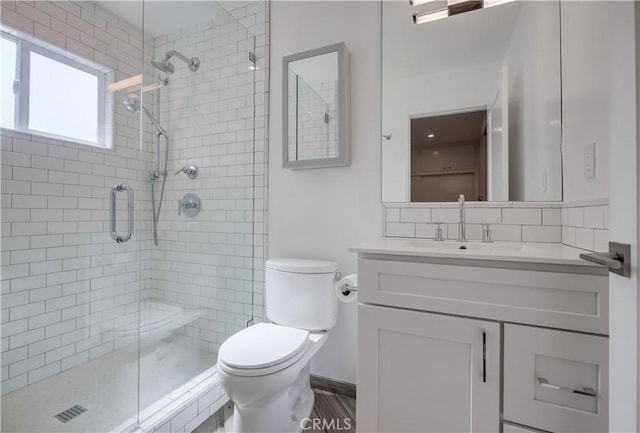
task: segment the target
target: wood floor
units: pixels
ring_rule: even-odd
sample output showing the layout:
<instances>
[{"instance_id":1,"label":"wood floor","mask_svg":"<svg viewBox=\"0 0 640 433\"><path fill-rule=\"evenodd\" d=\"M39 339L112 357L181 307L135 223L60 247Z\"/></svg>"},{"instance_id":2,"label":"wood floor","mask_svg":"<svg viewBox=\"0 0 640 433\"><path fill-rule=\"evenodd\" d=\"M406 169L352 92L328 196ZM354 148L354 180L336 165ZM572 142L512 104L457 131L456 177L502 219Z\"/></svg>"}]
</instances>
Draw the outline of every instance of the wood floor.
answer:
<instances>
[{"instance_id":1,"label":"wood floor","mask_svg":"<svg viewBox=\"0 0 640 433\"><path fill-rule=\"evenodd\" d=\"M305 427L309 427L307 431L315 433L326 432L324 433L342 432L355 433L356 429L356 400L353 398L334 394L324 391L314 389L315 399L315 404L312 412L310 421Z\"/></svg>"},{"instance_id":2,"label":"wood floor","mask_svg":"<svg viewBox=\"0 0 640 433\"><path fill-rule=\"evenodd\" d=\"M314 389L315 399L315 405L309 420L305 423L303 432L318 433L355 433L356 429L355 421L356 419L356 401L354 398L333 394L325 391ZM222 408L196 429L193 433L232 433L233 404L229 403Z\"/></svg>"}]
</instances>

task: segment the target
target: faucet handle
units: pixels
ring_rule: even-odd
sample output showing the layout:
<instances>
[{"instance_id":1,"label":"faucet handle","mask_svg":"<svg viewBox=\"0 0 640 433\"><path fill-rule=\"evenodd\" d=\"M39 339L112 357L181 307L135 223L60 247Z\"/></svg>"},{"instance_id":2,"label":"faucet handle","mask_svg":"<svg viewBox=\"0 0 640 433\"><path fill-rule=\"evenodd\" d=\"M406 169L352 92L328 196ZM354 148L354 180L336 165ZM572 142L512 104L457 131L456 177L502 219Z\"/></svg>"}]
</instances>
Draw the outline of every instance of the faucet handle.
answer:
<instances>
[{"instance_id":1,"label":"faucet handle","mask_svg":"<svg viewBox=\"0 0 640 433\"><path fill-rule=\"evenodd\" d=\"M487 243L491 243L493 242L492 238L492 234L491 230L490 225L489 223L481 223L482 227L482 242Z\"/></svg>"},{"instance_id":2,"label":"faucet handle","mask_svg":"<svg viewBox=\"0 0 640 433\"><path fill-rule=\"evenodd\" d=\"M436 226L435 235L435 241L444 241L443 235L442 224L444 223L440 222L435 222Z\"/></svg>"},{"instance_id":3,"label":"faucet handle","mask_svg":"<svg viewBox=\"0 0 640 433\"><path fill-rule=\"evenodd\" d=\"M177 175L181 173L185 173L190 179L195 179L198 175L198 170L197 166L193 165L186 165L180 169L174 174Z\"/></svg>"}]
</instances>

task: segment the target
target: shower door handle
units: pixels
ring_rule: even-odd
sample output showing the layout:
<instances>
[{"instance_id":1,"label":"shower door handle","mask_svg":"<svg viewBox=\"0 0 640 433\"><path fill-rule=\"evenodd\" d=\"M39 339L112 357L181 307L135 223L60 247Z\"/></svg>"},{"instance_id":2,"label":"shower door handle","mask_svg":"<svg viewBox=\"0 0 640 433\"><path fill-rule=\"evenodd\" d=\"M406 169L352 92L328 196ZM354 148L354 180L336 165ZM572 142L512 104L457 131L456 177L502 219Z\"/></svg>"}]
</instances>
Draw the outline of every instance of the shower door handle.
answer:
<instances>
[{"instance_id":1,"label":"shower door handle","mask_svg":"<svg viewBox=\"0 0 640 433\"><path fill-rule=\"evenodd\" d=\"M134 194L133 189L125 184L117 184L111 189L110 198L110 230L112 239L118 243L123 243L129 241L133 234L134 224ZM118 235L116 229L116 197L118 192L123 192L124 190L127 194L128 220L127 234L123 235Z\"/></svg>"}]
</instances>

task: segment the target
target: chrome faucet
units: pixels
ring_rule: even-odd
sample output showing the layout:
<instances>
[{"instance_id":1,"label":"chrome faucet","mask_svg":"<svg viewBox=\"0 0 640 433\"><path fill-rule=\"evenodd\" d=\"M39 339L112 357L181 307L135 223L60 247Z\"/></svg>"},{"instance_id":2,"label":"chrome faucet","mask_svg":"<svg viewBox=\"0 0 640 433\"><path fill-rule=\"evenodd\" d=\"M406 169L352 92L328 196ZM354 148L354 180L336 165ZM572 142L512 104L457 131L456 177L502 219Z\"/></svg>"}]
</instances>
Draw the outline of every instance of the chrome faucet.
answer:
<instances>
[{"instance_id":1,"label":"chrome faucet","mask_svg":"<svg viewBox=\"0 0 640 433\"><path fill-rule=\"evenodd\" d=\"M459 209L459 221L458 226L459 230L458 242L467 242L465 228L465 198L463 194L460 194L458 199Z\"/></svg>"}]
</instances>

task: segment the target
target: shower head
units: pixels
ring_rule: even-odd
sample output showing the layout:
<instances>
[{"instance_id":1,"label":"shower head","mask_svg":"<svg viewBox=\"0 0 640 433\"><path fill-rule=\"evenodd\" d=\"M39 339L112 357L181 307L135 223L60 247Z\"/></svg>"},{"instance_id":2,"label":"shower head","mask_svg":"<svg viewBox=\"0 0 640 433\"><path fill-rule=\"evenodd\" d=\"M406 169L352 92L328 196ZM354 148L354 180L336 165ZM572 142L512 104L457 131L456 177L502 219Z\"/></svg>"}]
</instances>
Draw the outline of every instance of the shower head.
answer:
<instances>
[{"instance_id":1,"label":"shower head","mask_svg":"<svg viewBox=\"0 0 640 433\"><path fill-rule=\"evenodd\" d=\"M141 105L138 99L136 98L129 98L122 103L126 110L132 113L136 113L140 111Z\"/></svg>"},{"instance_id":2,"label":"shower head","mask_svg":"<svg viewBox=\"0 0 640 433\"><path fill-rule=\"evenodd\" d=\"M124 106L126 110L132 113L136 113L142 110L154 126L158 134L167 137L166 131L162 128L157 120L153 116L145 106L141 104L137 98L129 98L123 102L123 106Z\"/></svg>"},{"instance_id":3,"label":"shower head","mask_svg":"<svg viewBox=\"0 0 640 433\"><path fill-rule=\"evenodd\" d=\"M200 64L200 60L196 57L189 58L174 50L170 50L172 51L167 52L163 59L159 61L153 61L151 62L154 67L162 72L167 73L173 73L175 69L174 65L170 61L171 57L176 57L182 60L187 63L189 68L192 72L196 72L199 68Z\"/></svg>"},{"instance_id":4,"label":"shower head","mask_svg":"<svg viewBox=\"0 0 640 433\"><path fill-rule=\"evenodd\" d=\"M151 64L157 69L164 73L173 73L175 69L174 65L165 58L162 59L164 60L158 61L151 61Z\"/></svg>"}]
</instances>

